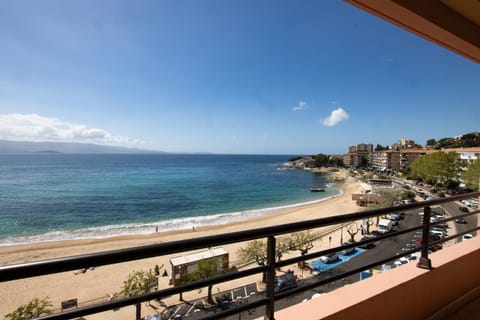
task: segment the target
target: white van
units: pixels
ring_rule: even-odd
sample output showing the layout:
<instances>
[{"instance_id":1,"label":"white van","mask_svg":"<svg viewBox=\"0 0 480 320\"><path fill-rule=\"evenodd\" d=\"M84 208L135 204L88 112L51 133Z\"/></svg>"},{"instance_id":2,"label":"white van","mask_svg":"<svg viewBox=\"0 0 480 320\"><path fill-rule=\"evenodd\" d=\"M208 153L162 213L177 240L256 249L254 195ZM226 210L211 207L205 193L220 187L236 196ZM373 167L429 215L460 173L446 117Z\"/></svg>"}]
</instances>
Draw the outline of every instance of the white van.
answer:
<instances>
[{"instance_id":1,"label":"white van","mask_svg":"<svg viewBox=\"0 0 480 320\"><path fill-rule=\"evenodd\" d=\"M382 234L388 233L388 232L392 231L393 225L393 224L392 220L381 218L377 227L377 231Z\"/></svg>"}]
</instances>

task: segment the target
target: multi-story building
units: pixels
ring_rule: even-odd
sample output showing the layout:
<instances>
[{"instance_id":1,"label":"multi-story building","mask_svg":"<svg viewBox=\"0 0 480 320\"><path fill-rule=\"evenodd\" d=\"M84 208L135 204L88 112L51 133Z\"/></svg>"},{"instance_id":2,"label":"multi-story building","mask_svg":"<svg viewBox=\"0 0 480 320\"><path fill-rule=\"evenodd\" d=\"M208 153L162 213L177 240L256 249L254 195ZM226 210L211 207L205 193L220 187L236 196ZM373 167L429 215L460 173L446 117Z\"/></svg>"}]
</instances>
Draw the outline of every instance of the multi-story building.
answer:
<instances>
[{"instance_id":1,"label":"multi-story building","mask_svg":"<svg viewBox=\"0 0 480 320\"><path fill-rule=\"evenodd\" d=\"M465 161L470 164L478 159L480 159L480 147L474 147L470 148L463 148L445 149L441 151L448 152L456 152L460 155L460 159Z\"/></svg>"},{"instance_id":2,"label":"multi-story building","mask_svg":"<svg viewBox=\"0 0 480 320\"><path fill-rule=\"evenodd\" d=\"M424 155L440 151L445 152L458 152L460 159L471 163L480 158L480 146L475 148L459 148L438 150L416 149L410 149L379 151L373 153L372 166L378 171L393 171L405 168L412 164L415 160Z\"/></svg>"},{"instance_id":3,"label":"multi-story building","mask_svg":"<svg viewBox=\"0 0 480 320\"><path fill-rule=\"evenodd\" d=\"M373 154L372 161L372 165L375 170L382 172L400 170L400 165L401 153L396 150L384 150L382 151L378 151Z\"/></svg>"},{"instance_id":4,"label":"multi-story building","mask_svg":"<svg viewBox=\"0 0 480 320\"><path fill-rule=\"evenodd\" d=\"M358 152L366 152L370 153L373 152L373 144L366 144L362 143L354 146L349 146L349 153Z\"/></svg>"},{"instance_id":5,"label":"multi-story building","mask_svg":"<svg viewBox=\"0 0 480 320\"><path fill-rule=\"evenodd\" d=\"M348 148L349 152L343 157L344 165L347 167L355 168L368 166L371 162L369 160L371 155L373 151L373 144L366 144L362 143L354 146L351 146Z\"/></svg>"},{"instance_id":6,"label":"multi-story building","mask_svg":"<svg viewBox=\"0 0 480 320\"><path fill-rule=\"evenodd\" d=\"M408 148L413 148L415 145L415 141L410 139L401 139L394 143L395 144L391 145L391 149L396 150L400 150Z\"/></svg>"},{"instance_id":7,"label":"multi-story building","mask_svg":"<svg viewBox=\"0 0 480 320\"><path fill-rule=\"evenodd\" d=\"M346 154L345 154L343 158L344 165L347 167L354 168L363 167L368 165L368 153L362 152L350 152Z\"/></svg>"},{"instance_id":8,"label":"multi-story building","mask_svg":"<svg viewBox=\"0 0 480 320\"><path fill-rule=\"evenodd\" d=\"M403 149L405 150L401 150L400 163L400 169L404 169L410 165L418 158L424 155L429 153L436 152L435 150L415 149Z\"/></svg>"}]
</instances>

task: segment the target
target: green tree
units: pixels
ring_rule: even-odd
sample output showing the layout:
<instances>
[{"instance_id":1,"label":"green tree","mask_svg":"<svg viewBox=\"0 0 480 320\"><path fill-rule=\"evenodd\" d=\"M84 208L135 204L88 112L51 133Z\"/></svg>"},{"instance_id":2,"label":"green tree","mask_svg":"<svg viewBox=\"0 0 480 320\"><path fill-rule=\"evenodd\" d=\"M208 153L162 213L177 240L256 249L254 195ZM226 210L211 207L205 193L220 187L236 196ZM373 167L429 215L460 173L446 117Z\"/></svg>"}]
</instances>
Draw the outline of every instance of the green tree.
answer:
<instances>
[{"instance_id":1,"label":"green tree","mask_svg":"<svg viewBox=\"0 0 480 320\"><path fill-rule=\"evenodd\" d=\"M415 199L415 193L412 191L404 191L400 193L400 197L402 200L411 199Z\"/></svg>"},{"instance_id":2,"label":"green tree","mask_svg":"<svg viewBox=\"0 0 480 320\"><path fill-rule=\"evenodd\" d=\"M39 317L43 315L49 314L53 311L49 308L53 306L47 297L43 299L36 298L24 305L19 306L16 310L8 314L4 317L9 320L25 320Z\"/></svg>"},{"instance_id":3,"label":"green tree","mask_svg":"<svg viewBox=\"0 0 480 320\"><path fill-rule=\"evenodd\" d=\"M462 164L458 154L455 152L448 152L448 153L440 151L422 156L416 160L411 165L412 175L420 177L424 181L436 185L440 185L444 186L451 181L456 181L461 170Z\"/></svg>"},{"instance_id":4,"label":"green tree","mask_svg":"<svg viewBox=\"0 0 480 320\"><path fill-rule=\"evenodd\" d=\"M200 260L197 265L197 270L189 273L186 278L186 282L192 282L201 280L205 280L214 276L219 273L217 267L217 261L214 257L210 259ZM208 286L207 302L211 305L215 304L212 293L213 283Z\"/></svg>"},{"instance_id":5,"label":"green tree","mask_svg":"<svg viewBox=\"0 0 480 320\"><path fill-rule=\"evenodd\" d=\"M378 143L374 150L375 151L379 151L388 150L388 146L385 146L385 147L379 144Z\"/></svg>"},{"instance_id":6,"label":"green tree","mask_svg":"<svg viewBox=\"0 0 480 320\"><path fill-rule=\"evenodd\" d=\"M344 167L344 165L343 158L341 158L332 156L330 157L329 158L329 165L335 167Z\"/></svg>"},{"instance_id":7,"label":"green tree","mask_svg":"<svg viewBox=\"0 0 480 320\"><path fill-rule=\"evenodd\" d=\"M238 249L237 254L240 261L244 263L248 263L254 261L259 265L265 265L267 261L267 242L263 240L255 240L248 242L245 248L242 247ZM290 237L278 237L276 242L277 242L275 250L275 260L279 262L284 253L290 250ZM262 281L265 282L266 280L266 272L263 273Z\"/></svg>"},{"instance_id":8,"label":"green tree","mask_svg":"<svg viewBox=\"0 0 480 320\"><path fill-rule=\"evenodd\" d=\"M473 190L479 190L480 180L480 159L477 159L477 160L469 165L467 170L463 173L462 177L465 184L467 188L469 188Z\"/></svg>"},{"instance_id":9,"label":"green tree","mask_svg":"<svg viewBox=\"0 0 480 320\"><path fill-rule=\"evenodd\" d=\"M249 262L254 261L259 265L265 265L267 258L267 249L266 242L262 240L255 240L248 242L246 248L240 247L237 252L239 260L245 263Z\"/></svg>"},{"instance_id":10,"label":"green tree","mask_svg":"<svg viewBox=\"0 0 480 320\"><path fill-rule=\"evenodd\" d=\"M314 161L314 166L317 167L324 167L328 165L329 163L329 159L327 155L323 154L318 154L313 157Z\"/></svg>"},{"instance_id":11,"label":"green tree","mask_svg":"<svg viewBox=\"0 0 480 320\"><path fill-rule=\"evenodd\" d=\"M434 147L436 144L437 143L435 139L429 139L428 141L427 139L426 145Z\"/></svg>"},{"instance_id":12,"label":"green tree","mask_svg":"<svg viewBox=\"0 0 480 320\"><path fill-rule=\"evenodd\" d=\"M154 270L151 269L147 271L136 271L132 273L128 276L127 280L125 280L122 288L120 293L127 297L135 296L147 293L157 286L157 277Z\"/></svg>"}]
</instances>

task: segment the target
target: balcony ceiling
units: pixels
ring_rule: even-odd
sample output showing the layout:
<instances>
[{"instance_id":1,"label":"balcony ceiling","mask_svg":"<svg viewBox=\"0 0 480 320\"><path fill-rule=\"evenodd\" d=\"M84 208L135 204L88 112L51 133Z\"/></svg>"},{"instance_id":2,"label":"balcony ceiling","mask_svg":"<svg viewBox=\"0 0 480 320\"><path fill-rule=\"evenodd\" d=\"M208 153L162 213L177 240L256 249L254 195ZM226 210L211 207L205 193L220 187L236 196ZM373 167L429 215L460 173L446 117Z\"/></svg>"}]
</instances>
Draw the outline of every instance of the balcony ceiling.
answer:
<instances>
[{"instance_id":1,"label":"balcony ceiling","mask_svg":"<svg viewBox=\"0 0 480 320\"><path fill-rule=\"evenodd\" d=\"M345 0L345 1L428 40L440 45L477 63L480 63L480 0L364 0Z\"/></svg>"}]
</instances>

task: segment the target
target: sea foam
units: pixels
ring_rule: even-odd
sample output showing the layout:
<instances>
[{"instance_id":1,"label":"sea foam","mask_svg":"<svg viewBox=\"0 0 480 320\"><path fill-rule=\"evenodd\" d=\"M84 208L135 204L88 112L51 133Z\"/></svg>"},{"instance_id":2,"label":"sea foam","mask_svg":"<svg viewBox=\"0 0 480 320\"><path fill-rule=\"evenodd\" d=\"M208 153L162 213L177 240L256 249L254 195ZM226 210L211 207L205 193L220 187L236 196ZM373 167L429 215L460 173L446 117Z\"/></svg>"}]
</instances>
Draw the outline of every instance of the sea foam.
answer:
<instances>
[{"instance_id":1,"label":"sea foam","mask_svg":"<svg viewBox=\"0 0 480 320\"><path fill-rule=\"evenodd\" d=\"M37 235L26 236L8 237L0 240L0 247L5 246L21 245L37 243L89 239L102 239L120 236L141 235L145 235L160 232L191 230L195 228L222 225L232 223L245 221L253 218L265 216L276 213L280 213L288 210L318 203L337 197L343 194L342 190L338 188L338 193L331 196L311 201L286 205L267 208L220 214L183 218L179 218L163 221L144 223L111 225L73 230L65 230L55 231Z\"/></svg>"}]
</instances>

